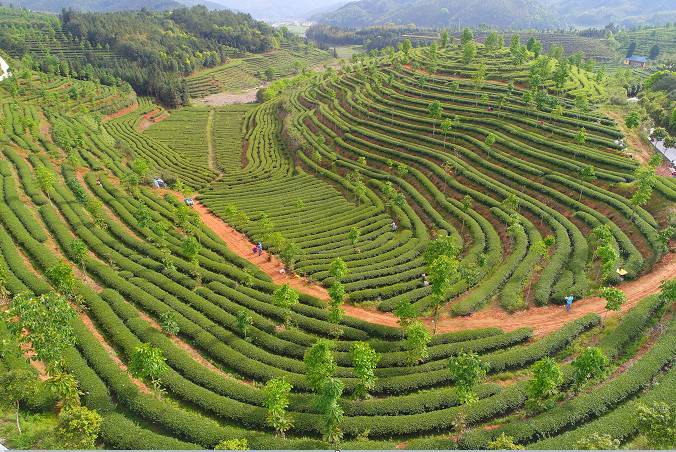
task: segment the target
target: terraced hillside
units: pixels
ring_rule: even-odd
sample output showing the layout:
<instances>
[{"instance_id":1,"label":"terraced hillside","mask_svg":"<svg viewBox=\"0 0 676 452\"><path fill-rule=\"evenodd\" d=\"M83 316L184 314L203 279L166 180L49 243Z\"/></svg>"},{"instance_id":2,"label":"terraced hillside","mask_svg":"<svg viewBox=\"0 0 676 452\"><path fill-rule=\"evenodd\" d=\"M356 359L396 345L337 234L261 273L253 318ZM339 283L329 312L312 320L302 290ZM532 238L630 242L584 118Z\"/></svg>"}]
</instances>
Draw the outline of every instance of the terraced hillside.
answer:
<instances>
[{"instance_id":1,"label":"terraced hillside","mask_svg":"<svg viewBox=\"0 0 676 452\"><path fill-rule=\"evenodd\" d=\"M573 448L597 430L634 447L653 440L635 414L635 404L669 400L676 387L672 366L675 355L673 256L668 254L649 277L655 283L631 293L619 316L583 313L589 298L577 302L569 315L556 305L537 308L557 315L552 332L535 334L531 328L474 328L432 335L418 319L427 321L439 272L427 270L426 259L441 246L448 277L441 315L466 314L496 304L510 310L561 302L563 294L585 295L598 285L597 244L617 259L600 269L606 284L615 284L615 267L625 267L629 279L640 278L667 252L659 232L666 226L663 208L674 189L666 181L654 187L649 204L631 203L637 164L620 150L619 133L610 120L572 107L574 100L547 81L533 93L529 65L515 65L504 52L487 55L482 47L473 62L461 64L459 50L415 50L404 64L382 60L316 76L261 105L167 111L131 93L31 71L12 61L15 76L0 84L0 263L3 298L0 304L0 379L34 387L13 399L23 414L38 412L62 421L83 406L102 416L97 439L76 446L130 449L295 449L494 448L498 437L532 448ZM187 185L198 192L198 201L306 274L330 287L330 302L273 283L271 277L232 248L181 200ZM343 288L350 302L391 310L403 299L413 302L414 314L401 327L376 324L342 313ZM556 374L553 387L544 395L528 384L545 368ZM581 363L590 354L604 357L596 370L585 373ZM478 363L469 385L458 369L464 362ZM171 191L150 188L154 175L169 181ZM484 77L475 77L487 60L493 62ZM75 447L59 432L57 446ZM543 96L548 102L531 104L527 96Z\"/></svg>"},{"instance_id":2,"label":"terraced hillside","mask_svg":"<svg viewBox=\"0 0 676 452\"><path fill-rule=\"evenodd\" d=\"M268 81L268 77L277 78L288 76L304 69L309 69L330 59L328 52L310 46L297 46L284 48L262 55L250 55L239 58L234 58L223 65L199 72L187 78L188 89L191 97L196 98L225 91L238 91L257 87Z\"/></svg>"}]
</instances>

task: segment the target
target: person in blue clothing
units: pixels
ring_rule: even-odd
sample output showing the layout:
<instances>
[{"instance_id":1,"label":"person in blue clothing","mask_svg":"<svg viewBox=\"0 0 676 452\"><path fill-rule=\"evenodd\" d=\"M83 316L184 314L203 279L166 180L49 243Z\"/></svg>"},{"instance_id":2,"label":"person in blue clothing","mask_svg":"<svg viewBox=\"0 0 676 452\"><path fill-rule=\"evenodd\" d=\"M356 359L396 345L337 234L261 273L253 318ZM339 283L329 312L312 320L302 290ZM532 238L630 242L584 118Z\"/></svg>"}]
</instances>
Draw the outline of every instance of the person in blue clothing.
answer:
<instances>
[{"instance_id":1,"label":"person in blue clothing","mask_svg":"<svg viewBox=\"0 0 676 452\"><path fill-rule=\"evenodd\" d=\"M263 248L262 242L259 242L257 246L258 250L259 257L261 254L262 256Z\"/></svg>"},{"instance_id":2,"label":"person in blue clothing","mask_svg":"<svg viewBox=\"0 0 676 452\"><path fill-rule=\"evenodd\" d=\"M569 312L571 311L572 304L574 300L574 296L570 295L566 297L565 296L566 307L566 311Z\"/></svg>"}]
</instances>

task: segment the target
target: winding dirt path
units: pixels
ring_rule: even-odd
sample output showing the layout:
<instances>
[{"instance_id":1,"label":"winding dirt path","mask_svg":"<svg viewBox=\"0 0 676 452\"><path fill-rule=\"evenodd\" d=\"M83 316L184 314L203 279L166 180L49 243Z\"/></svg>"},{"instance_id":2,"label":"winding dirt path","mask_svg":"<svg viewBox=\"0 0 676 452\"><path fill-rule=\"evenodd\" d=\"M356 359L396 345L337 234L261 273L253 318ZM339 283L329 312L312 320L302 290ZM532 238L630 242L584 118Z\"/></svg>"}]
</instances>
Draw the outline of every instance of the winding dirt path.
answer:
<instances>
[{"instance_id":1,"label":"winding dirt path","mask_svg":"<svg viewBox=\"0 0 676 452\"><path fill-rule=\"evenodd\" d=\"M533 329L535 336L543 336L559 329L568 322L593 312L605 315L605 302L596 296L574 301L572 312L566 312L563 306L534 307L527 310L509 314L500 308L492 305L470 316L464 317L456 317L446 316L441 318L437 327L437 332L442 333L470 329L496 327L508 332L525 326ZM279 270L285 267L276 257L264 252L262 256L255 255L252 251L254 244L243 234L231 227L198 201L195 201L194 209L200 216L205 225L212 229L228 246L232 251L256 265L273 279L276 284L287 284L301 292L325 300L329 298L327 290L296 275L281 274ZM647 274L636 280L624 283L619 286L627 295L627 301L623 306L620 312L625 313L646 296L659 292L661 281L676 278L676 260L673 253L666 256ZM398 327L397 318L392 314L346 304L344 308L347 315L373 323L394 327ZM422 320L431 330L435 326L430 316Z\"/></svg>"}]
</instances>

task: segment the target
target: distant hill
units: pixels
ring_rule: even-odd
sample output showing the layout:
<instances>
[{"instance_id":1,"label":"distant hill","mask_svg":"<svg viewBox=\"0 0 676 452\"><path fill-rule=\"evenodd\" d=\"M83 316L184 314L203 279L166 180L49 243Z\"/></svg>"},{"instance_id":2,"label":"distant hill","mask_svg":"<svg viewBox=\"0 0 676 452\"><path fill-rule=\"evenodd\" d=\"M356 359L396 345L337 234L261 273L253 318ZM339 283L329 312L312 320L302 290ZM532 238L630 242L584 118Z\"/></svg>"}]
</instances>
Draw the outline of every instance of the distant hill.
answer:
<instances>
[{"instance_id":1,"label":"distant hill","mask_svg":"<svg viewBox=\"0 0 676 452\"><path fill-rule=\"evenodd\" d=\"M359 0L348 3L332 12L318 15L313 18L319 22L342 27L362 27L392 23L397 24L413 24L422 27L478 26L484 24L505 29L532 28L547 28L575 26L591 27L602 26L612 22L628 25L634 25L642 23L664 23L676 19L676 5L673 0Z\"/></svg>"},{"instance_id":2,"label":"distant hill","mask_svg":"<svg viewBox=\"0 0 676 452\"><path fill-rule=\"evenodd\" d=\"M0 0L0 5L10 5L29 9L34 11L51 12L59 12L63 9L71 8L79 11L92 12L108 12L146 9L156 11L171 10L183 6L205 5L211 9L223 9L224 6L209 0L137 0L10 0Z\"/></svg>"},{"instance_id":3,"label":"distant hill","mask_svg":"<svg viewBox=\"0 0 676 452\"><path fill-rule=\"evenodd\" d=\"M535 0L361 0L349 3L333 12L315 17L321 22L343 27L361 27L391 23L398 24L413 24L423 27L447 27L456 25L473 26L484 24L506 28L544 27L554 22L554 18L549 16L544 7Z\"/></svg>"},{"instance_id":4,"label":"distant hill","mask_svg":"<svg viewBox=\"0 0 676 452\"><path fill-rule=\"evenodd\" d=\"M346 3L349 0L289 0L285 1L275 0L213 0L213 1L230 9L246 12L258 19L270 20L307 18L316 13L331 11Z\"/></svg>"}]
</instances>

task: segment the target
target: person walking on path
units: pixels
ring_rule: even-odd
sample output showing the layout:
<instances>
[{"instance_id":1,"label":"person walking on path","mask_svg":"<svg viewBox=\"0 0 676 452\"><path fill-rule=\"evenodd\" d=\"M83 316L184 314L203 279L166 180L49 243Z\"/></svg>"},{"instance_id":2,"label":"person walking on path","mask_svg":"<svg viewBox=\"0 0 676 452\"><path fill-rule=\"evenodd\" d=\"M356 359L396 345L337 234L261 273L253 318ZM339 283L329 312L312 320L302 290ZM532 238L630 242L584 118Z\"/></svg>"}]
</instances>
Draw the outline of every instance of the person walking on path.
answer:
<instances>
[{"instance_id":1,"label":"person walking on path","mask_svg":"<svg viewBox=\"0 0 676 452\"><path fill-rule=\"evenodd\" d=\"M258 250L258 255L261 256L263 251L263 247L262 242L259 242L257 246Z\"/></svg>"},{"instance_id":2,"label":"person walking on path","mask_svg":"<svg viewBox=\"0 0 676 452\"><path fill-rule=\"evenodd\" d=\"M574 300L574 296L572 295L568 295L570 296L565 297L566 307L566 311L569 312L571 311L572 304Z\"/></svg>"}]
</instances>

